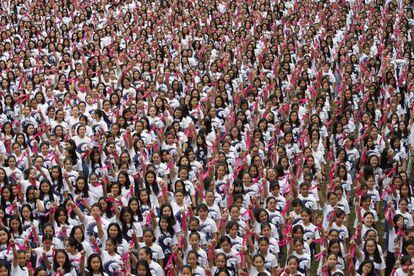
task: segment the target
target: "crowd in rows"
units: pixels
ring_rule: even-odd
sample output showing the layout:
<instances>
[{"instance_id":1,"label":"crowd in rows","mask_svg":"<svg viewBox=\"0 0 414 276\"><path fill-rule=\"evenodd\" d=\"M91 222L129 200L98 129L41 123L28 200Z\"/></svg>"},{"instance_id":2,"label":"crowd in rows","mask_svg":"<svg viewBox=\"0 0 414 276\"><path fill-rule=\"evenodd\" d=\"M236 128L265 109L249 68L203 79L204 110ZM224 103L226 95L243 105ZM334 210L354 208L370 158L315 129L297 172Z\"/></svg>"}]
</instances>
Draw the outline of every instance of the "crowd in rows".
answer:
<instances>
[{"instance_id":1,"label":"crowd in rows","mask_svg":"<svg viewBox=\"0 0 414 276\"><path fill-rule=\"evenodd\" d=\"M144 0L29 0L3 0L0 6L0 275L160 275L232 276L237 275L365 275L414 275L414 187L413 183L414 107L413 0L291 0L287 1L173 0L148 1Z\"/></svg>"}]
</instances>

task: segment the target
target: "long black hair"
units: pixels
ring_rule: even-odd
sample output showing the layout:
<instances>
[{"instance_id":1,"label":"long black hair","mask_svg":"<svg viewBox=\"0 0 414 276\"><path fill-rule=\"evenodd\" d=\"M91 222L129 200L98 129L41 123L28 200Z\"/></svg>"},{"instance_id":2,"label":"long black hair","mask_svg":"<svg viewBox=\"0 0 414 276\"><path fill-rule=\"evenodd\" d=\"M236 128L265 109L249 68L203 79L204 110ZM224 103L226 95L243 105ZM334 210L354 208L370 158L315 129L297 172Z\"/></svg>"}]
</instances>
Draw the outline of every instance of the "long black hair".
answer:
<instances>
[{"instance_id":1,"label":"long black hair","mask_svg":"<svg viewBox=\"0 0 414 276\"><path fill-rule=\"evenodd\" d=\"M368 238L365 243L364 245L363 252L365 257L364 261L367 260L369 260L369 254L366 250L366 245L368 241L373 241L375 244L376 248L374 252L373 261L373 262L378 264L382 263L383 260L382 260L378 247L378 245L375 239L371 238Z\"/></svg>"},{"instance_id":2,"label":"long black hair","mask_svg":"<svg viewBox=\"0 0 414 276\"><path fill-rule=\"evenodd\" d=\"M147 261L142 259L138 261L136 265L136 271L138 271L138 267L140 266L144 266L146 270L146 276L151 276L151 273L149 265Z\"/></svg>"},{"instance_id":3,"label":"long black hair","mask_svg":"<svg viewBox=\"0 0 414 276\"><path fill-rule=\"evenodd\" d=\"M95 275L92 269L92 267L91 263L93 258L98 258L100 261L101 265L98 272L99 272L100 275L104 275L102 262L101 258L98 253L93 253L88 257L87 264L87 274L85 275L91 276Z\"/></svg>"},{"instance_id":4,"label":"long black hair","mask_svg":"<svg viewBox=\"0 0 414 276\"><path fill-rule=\"evenodd\" d=\"M53 259L53 270L56 271L59 267L59 265L57 261L57 255L58 253L62 253L64 254L66 259L64 264L63 267L64 273L70 273L71 271L71 263L69 259L68 255L64 249L56 249L55 252Z\"/></svg>"},{"instance_id":5,"label":"long black hair","mask_svg":"<svg viewBox=\"0 0 414 276\"><path fill-rule=\"evenodd\" d=\"M374 264L373 261L369 260L370 259L365 259L360 265L357 271L358 274L361 275L362 275L362 270L363 266L367 264L371 264L371 270L368 275L369 276L373 276L375 275L374 270L375 272L374 268Z\"/></svg>"}]
</instances>

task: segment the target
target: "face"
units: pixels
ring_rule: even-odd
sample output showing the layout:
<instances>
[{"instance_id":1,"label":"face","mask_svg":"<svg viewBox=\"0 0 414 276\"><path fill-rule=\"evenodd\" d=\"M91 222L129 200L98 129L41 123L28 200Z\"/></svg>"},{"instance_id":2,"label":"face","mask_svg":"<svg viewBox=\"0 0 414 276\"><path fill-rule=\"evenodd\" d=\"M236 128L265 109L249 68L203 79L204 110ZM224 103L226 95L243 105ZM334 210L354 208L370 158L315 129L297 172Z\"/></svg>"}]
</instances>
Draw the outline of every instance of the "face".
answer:
<instances>
[{"instance_id":1,"label":"face","mask_svg":"<svg viewBox=\"0 0 414 276\"><path fill-rule=\"evenodd\" d=\"M6 232L4 231L0 231L0 244L4 244L7 243L8 237Z\"/></svg>"},{"instance_id":2,"label":"face","mask_svg":"<svg viewBox=\"0 0 414 276\"><path fill-rule=\"evenodd\" d=\"M74 233L74 237L78 242L82 240L83 236L82 230L78 229L76 229Z\"/></svg>"},{"instance_id":3,"label":"face","mask_svg":"<svg viewBox=\"0 0 414 276\"><path fill-rule=\"evenodd\" d=\"M9 275L8 271L9 272L7 268L4 266L0 268L0 276L8 276Z\"/></svg>"},{"instance_id":4,"label":"face","mask_svg":"<svg viewBox=\"0 0 414 276\"><path fill-rule=\"evenodd\" d=\"M108 240L106 243L106 250L109 252L114 252L115 250L115 245L111 242L113 241Z\"/></svg>"},{"instance_id":5,"label":"face","mask_svg":"<svg viewBox=\"0 0 414 276\"><path fill-rule=\"evenodd\" d=\"M91 268L95 271L99 271L99 270L101 266L101 262L99 258L98 257L94 257L91 261Z\"/></svg>"},{"instance_id":6,"label":"face","mask_svg":"<svg viewBox=\"0 0 414 276\"><path fill-rule=\"evenodd\" d=\"M153 239L154 237L152 233L150 232L146 232L143 237L144 242L147 244L151 244L153 243Z\"/></svg>"},{"instance_id":7,"label":"face","mask_svg":"<svg viewBox=\"0 0 414 276\"><path fill-rule=\"evenodd\" d=\"M376 246L374 242L373 241L370 241L366 242L366 250L368 254L374 254L375 250L376 250Z\"/></svg>"},{"instance_id":8,"label":"face","mask_svg":"<svg viewBox=\"0 0 414 276\"><path fill-rule=\"evenodd\" d=\"M253 263L256 268L260 270L264 267L264 263L262 258L258 257L255 258Z\"/></svg>"},{"instance_id":9,"label":"face","mask_svg":"<svg viewBox=\"0 0 414 276\"><path fill-rule=\"evenodd\" d=\"M368 263L364 265L362 269L363 273L370 273L372 270L372 264L370 263Z\"/></svg>"},{"instance_id":10,"label":"face","mask_svg":"<svg viewBox=\"0 0 414 276\"><path fill-rule=\"evenodd\" d=\"M332 254L331 253L328 257L328 266L334 268L336 266L337 260L336 255Z\"/></svg>"},{"instance_id":11,"label":"face","mask_svg":"<svg viewBox=\"0 0 414 276\"><path fill-rule=\"evenodd\" d=\"M288 267L290 272L296 271L297 269L297 265L298 267L297 261L295 259L291 259L288 263Z\"/></svg>"},{"instance_id":12,"label":"face","mask_svg":"<svg viewBox=\"0 0 414 276\"><path fill-rule=\"evenodd\" d=\"M137 211L139 206L138 207L138 203L136 201L132 201L130 204L130 209L133 211Z\"/></svg>"},{"instance_id":13,"label":"face","mask_svg":"<svg viewBox=\"0 0 414 276\"><path fill-rule=\"evenodd\" d=\"M143 265L139 265L137 271L138 276L146 276L147 274L147 270L145 266Z\"/></svg>"},{"instance_id":14,"label":"face","mask_svg":"<svg viewBox=\"0 0 414 276\"><path fill-rule=\"evenodd\" d=\"M65 263L66 259L65 253L64 255L62 252L58 252L56 256L57 263L60 265L63 265Z\"/></svg>"},{"instance_id":15,"label":"face","mask_svg":"<svg viewBox=\"0 0 414 276\"><path fill-rule=\"evenodd\" d=\"M197 265L197 256L194 254L190 254L189 256L188 254L187 260L189 264L189 265L193 266Z\"/></svg>"},{"instance_id":16,"label":"face","mask_svg":"<svg viewBox=\"0 0 414 276\"><path fill-rule=\"evenodd\" d=\"M190 244L193 248L198 246L200 240L199 239L196 235L192 235L190 238Z\"/></svg>"}]
</instances>

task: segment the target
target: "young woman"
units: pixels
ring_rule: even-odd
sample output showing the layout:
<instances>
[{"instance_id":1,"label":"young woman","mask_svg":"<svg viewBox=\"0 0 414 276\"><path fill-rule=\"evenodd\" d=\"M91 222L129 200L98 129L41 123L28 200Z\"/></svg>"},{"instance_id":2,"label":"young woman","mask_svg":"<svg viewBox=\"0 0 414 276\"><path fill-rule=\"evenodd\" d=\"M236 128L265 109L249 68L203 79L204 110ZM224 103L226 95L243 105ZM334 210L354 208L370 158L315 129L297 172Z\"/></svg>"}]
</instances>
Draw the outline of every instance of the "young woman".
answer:
<instances>
[{"instance_id":1,"label":"young woman","mask_svg":"<svg viewBox=\"0 0 414 276\"><path fill-rule=\"evenodd\" d=\"M57 249L54 251L53 262L52 273L55 273L66 276L76 276L77 274L75 270L72 266L70 260L66 251L62 249Z\"/></svg>"},{"instance_id":2,"label":"young woman","mask_svg":"<svg viewBox=\"0 0 414 276\"><path fill-rule=\"evenodd\" d=\"M373 261L374 269L375 273L380 275L383 276L385 275L385 270L386 266L385 261L382 255L380 254L377 243L375 239L368 238L365 242L364 246L362 251L358 249L358 245L356 248L356 254L357 260L355 266L358 271L362 265L364 261L369 260Z\"/></svg>"}]
</instances>

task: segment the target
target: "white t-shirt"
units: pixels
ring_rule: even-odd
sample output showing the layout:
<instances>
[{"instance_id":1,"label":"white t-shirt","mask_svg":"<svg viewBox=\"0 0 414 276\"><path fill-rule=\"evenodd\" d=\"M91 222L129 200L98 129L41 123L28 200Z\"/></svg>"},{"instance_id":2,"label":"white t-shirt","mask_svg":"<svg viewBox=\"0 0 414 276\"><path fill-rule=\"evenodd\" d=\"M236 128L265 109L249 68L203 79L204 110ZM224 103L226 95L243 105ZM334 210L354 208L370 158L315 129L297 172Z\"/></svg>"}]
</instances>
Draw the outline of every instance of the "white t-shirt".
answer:
<instances>
[{"instance_id":1,"label":"white t-shirt","mask_svg":"<svg viewBox=\"0 0 414 276\"><path fill-rule=\"evenodd\" d=\"M372 257L368 258L374 263L374 271L375 269L377 273L378 272L385 269L386 267L385 261L383 257L383 256L380 255L381 261L381 263L376 263ZM364 252L361 252L361 255L359 259L358 257L356 263L355 268L358 270L361 264L365 259L365 257Z\"/></svg>"},{"instance_id":2,"label":"white t-shirt","mask_svg":"<svg viewBox=\"0 0 414 276\"><path fill-rule=\"evenodd\" d=\"M17 263L16 268L13 264L11 267L11 275L26 276L26 275L28 276L29 274L28 268L26 267L22 267L18 264Z\"/></svg>"},{"instance_id":3,"label":"white t-shirt","mask_svg":"<svg viewBox=\"0 0 414 276\"><path fill-rule=\"evenodd\" d=\"M107 251L102 251L101 260L102 258L102 265L104 272L108 273L110 275L116 274L116 272L122 270L123 268L124 261L122 260L120 255L115 253L115 254L111 256Z\"/></svg>"},{"instance_id":4,"label":"white t-shirt","mask_svg":"<svg viewBox=\"0 0 414 276\"><path fill-rule=\"evenodd\" d=\"M152 259L156 261L160 260L165 258L165 256L162 249L158 244L154 243L153 242L152 246L148 247L151 249L152 253ZM139 248L146 247L146 244L142 242L139 243Z\"/></svg>"},{"instance_id":5,"label":"white t-shirt","mask_svg":"<svg viewBox=\"0 0 414 276\"><path fill-rule=\"evenodd\" d=\"M151 273L151 275L164 276L165 274L163 269L157 262L151 261L149 264L150 269Z\"/></svg>"}]
</instances>

